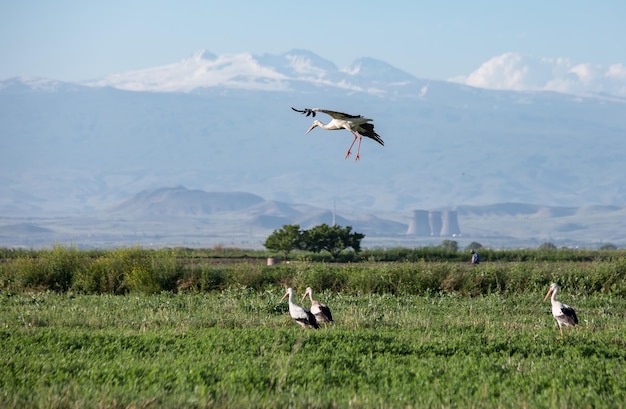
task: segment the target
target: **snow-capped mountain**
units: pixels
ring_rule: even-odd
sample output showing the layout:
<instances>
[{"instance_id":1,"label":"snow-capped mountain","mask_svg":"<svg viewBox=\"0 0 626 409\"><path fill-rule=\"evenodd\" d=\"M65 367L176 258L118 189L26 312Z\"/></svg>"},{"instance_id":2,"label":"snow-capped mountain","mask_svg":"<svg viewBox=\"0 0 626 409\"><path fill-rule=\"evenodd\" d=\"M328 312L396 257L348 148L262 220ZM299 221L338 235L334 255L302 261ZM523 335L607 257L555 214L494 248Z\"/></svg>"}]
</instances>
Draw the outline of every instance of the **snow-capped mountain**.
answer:
<instances>
[{"instance_id":1,"label":"snow-capped mountain","mask_svg":"<svg viewBox=\"0 0 626 409\"><path fill-rule=\"evenodd\" d=\"M76 91L85 88L85 86L77 84L41 78L31 77L20 77L18 78L11 78L0 82L0 92L7 95L12 94L21 94L26 92L51 93Z\"/></svg>"},{"instance_id":2,"label":"snow-capped mountain","mask_svg":"<svg viewBox=\"0 0 626 409\"><path fill-rule=\"evenodd\" d=\"M268 55L256 56L248 54L218 56L203 50L177 63L159 67L111 75L99 80L91 81L85 84L96 87L108 86L120 89L136 91L171 92L187 92L208 87L224 87L254 90L277 91L293 91L303 83L318 86L325 86L354 91L381 92L380 86L401 83L405 85L419 82L416 78L381 61L370 58L363 58L356 61L348 67L339 70L333 63L305 50L295 50L279 55Z\"/></svg>"},{"instance_id":3,"label":"snow-capped mountain","mask_svg":"<svg viewBox=\"0 0 626 409\"><path fill-rule=\"evenodd\" d=\"M292 91L306 83L316 86L327 86L349 90L376 93L400 92L406 95L416 92L414 87L423 88L428 82L374 58L364 57L356 60L347 67L339 68L333 63L307 50L295 49L280 55L265 54L258 56L245 53L219 56L205 50L201 50L180 62L158 67L115 74L85 83L91 86L110 86L124 90L167 92L188 92L200 88L219 86L259 90ZM613 64L608 67L596 64L577 64L565 58L543 58L509 52L490 59L468 75L451 78L450 82L486 89L510 91L545 91L581 95L625 99L626 95L626 67L621 64Z\"/></svg>"}]
</instances>

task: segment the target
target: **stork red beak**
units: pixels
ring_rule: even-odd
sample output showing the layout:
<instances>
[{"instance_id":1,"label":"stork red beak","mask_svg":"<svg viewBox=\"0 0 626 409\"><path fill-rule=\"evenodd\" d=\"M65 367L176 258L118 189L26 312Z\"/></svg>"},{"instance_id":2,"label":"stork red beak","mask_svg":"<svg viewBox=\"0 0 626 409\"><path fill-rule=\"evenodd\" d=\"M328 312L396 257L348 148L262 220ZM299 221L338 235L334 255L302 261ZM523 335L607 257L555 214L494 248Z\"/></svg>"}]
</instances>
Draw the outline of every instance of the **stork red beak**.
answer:
<instances>
[{"instance_id":1,"label":"stork red beak","mask_svg":"<svg viewBox=\"0 0 626 409\"><path fill-rule=\"evenodd\" d=\"M288 296L288 292L286 292L283 296L280 301L281 302Z\"/></svg>"},{"instance_id":2,"label":"stork red beak","mask_svg":"<svg viewBox=\"0 0 626 409\"><path fill-rule=\"evenodd\" d=\"M553 290L551 287L545 296L543 301L545 302L551 294L553 291Z\"/></svg>"},{"instance_id":3,"label":"stork red beak","mask_svg":"<svg viewBox=\"0 0 626 409\"><path fill-rule=\"evenodd\" d=\"M303 302L308 294L308 291L306 291L303 296L301 300L301 304Z\"/></svg>"},{"instance_id":4,"label":"stork red beak","mask_svg":"<svg viewBox=\"0 0 626 409\"><path fill-rule=\"evenodd\" d=\"M316 127L319 126L315 123L313 124L312 124L310 128L305 132L305 136L307 134Z\"/></svg>"}]
</instances>

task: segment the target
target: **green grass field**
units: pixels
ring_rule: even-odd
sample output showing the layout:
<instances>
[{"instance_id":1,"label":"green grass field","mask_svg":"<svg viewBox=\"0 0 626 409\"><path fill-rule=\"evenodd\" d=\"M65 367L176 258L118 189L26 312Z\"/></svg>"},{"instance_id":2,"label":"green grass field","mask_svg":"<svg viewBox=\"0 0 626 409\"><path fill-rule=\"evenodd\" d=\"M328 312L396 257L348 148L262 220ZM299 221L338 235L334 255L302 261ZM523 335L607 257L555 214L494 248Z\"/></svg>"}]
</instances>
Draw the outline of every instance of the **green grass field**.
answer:
<instances>
[{"instance_id":1,"label":"green grass field","mask_svg":"<svg viewBox=\"0 0 626 409\"><path fill-rule=\"evenodd\" d=\"M297 407L408 408L481 408L485 407L544 408L622 408L626 406L626 298L617 295L576 293L563 286L558 298L577 309L581 325L560 337L548 302L542 302L546 289L472 296L443 292L427 295L358 294L318 289L315 297L331 307L337 323L326 329L304 331L288 317L287 302L279 303L285 287L268 285L263 291L233 286L210 292L110 295L81 295L71 292L0 293L0 408L128 408ZM296 286L300 298L305 288Z\"/></svg>"}]
</instances>

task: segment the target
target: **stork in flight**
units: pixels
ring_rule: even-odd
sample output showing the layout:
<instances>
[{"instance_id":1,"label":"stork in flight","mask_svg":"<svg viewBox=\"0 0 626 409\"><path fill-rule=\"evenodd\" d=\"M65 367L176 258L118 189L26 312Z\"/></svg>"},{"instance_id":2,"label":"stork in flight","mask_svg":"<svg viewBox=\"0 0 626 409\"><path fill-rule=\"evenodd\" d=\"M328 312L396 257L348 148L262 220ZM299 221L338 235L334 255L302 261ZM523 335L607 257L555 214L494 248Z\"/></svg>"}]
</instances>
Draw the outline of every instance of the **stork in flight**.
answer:
<instances>
[{"instance_id":1,"label":"stork in flight","mask_svg":"<svg viewBox=\"0 0 626 409\"><path fill-rule=\"evenodd\" d=\"M552 283L543 301L544 301L551 295L552 313L559 327L560 334L562 335L562 325L569 326L574 326L578 324L578 319L575 310L571 307L556 300L556 295L558 290L558 286L556 283Z\"/></svg>"},{"instance_id":2,"label":"stork in flight","mask_svg":"<svg viewBox=\"0 0 626 409\"><path fill-rule=\"evenodd\" d=\"M317 322L324 322L325 327L329 322L333 322L332 314L328 306L318 301L313 299L313 291L311 287L307 287L301 301L302 303L308 294L311 302L311 306L310 311L315 315Z\"/></svg>"},{"instance_id":3,"label":"stork in flight","mask_svg":"<svg viewBox=\"0 0 626 409\"><path fill-rule=\"evenodd\" d=\"M351 132L354 138L346 154L345 159L350 156L352 148L358 137L359 140L355 161L358 161L360 157L360 147L363 136L370 138L384 146L384 142L380 136L374 131L374 125L369 122L374 120L358 115L352 115L340 112L316 108L306 108L303 110L299 110L292 107L292 110L305 114L309 116L315 117L317 112L321 112L329 115L332 119L327 125L315 119L311 127L305 133L305 135L318 126L326 130L336 130L345 129Z\"/></svg>"},{"instance_id":4,"label":"stork in flight","mask_svg":"<svg viewBox=\"0 0 626 409\"><path fill-rule=\"evenodd\" d=\"M314 315L310 311L305 308L294 303L293 299L294 295L294 291L293 288L288 288L286 292L279 302L282 302L288 295L289 311L290 315L303 329L310 328L319 329L319 325Z\"/></svg>"}]
</instances>

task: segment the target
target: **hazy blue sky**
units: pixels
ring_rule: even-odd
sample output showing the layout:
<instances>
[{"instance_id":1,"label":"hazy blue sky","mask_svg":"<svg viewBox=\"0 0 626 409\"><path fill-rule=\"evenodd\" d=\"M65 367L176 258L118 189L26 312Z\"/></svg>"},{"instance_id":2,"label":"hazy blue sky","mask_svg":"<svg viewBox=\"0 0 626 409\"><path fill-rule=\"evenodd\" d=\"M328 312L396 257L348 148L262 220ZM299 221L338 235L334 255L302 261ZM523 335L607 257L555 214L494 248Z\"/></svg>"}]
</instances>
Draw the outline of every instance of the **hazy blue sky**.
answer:
<instances>
[{"instance_id":1,"label":"hazy blue sky","mask_svg":"<svg viewBox=\"0 0 626 409\"><path fill-rule=\"evenodd\" d=\"M360 57L374 57L421 78L440 79L469 75L490 58L511 52L545 58L566 58L577 64L626 64L626 1L557 0L493 1L368 1L364 0L334 1L279 0L269 1L144 0L106 1L70 0L39 0L5 1L0 5L0 79L24 75L71 81L92 79L113 73L145 68L177 62L203 48L216 54L281 54L295 48L307 49L343 67Z\"/></svg>"}]
</instances>

